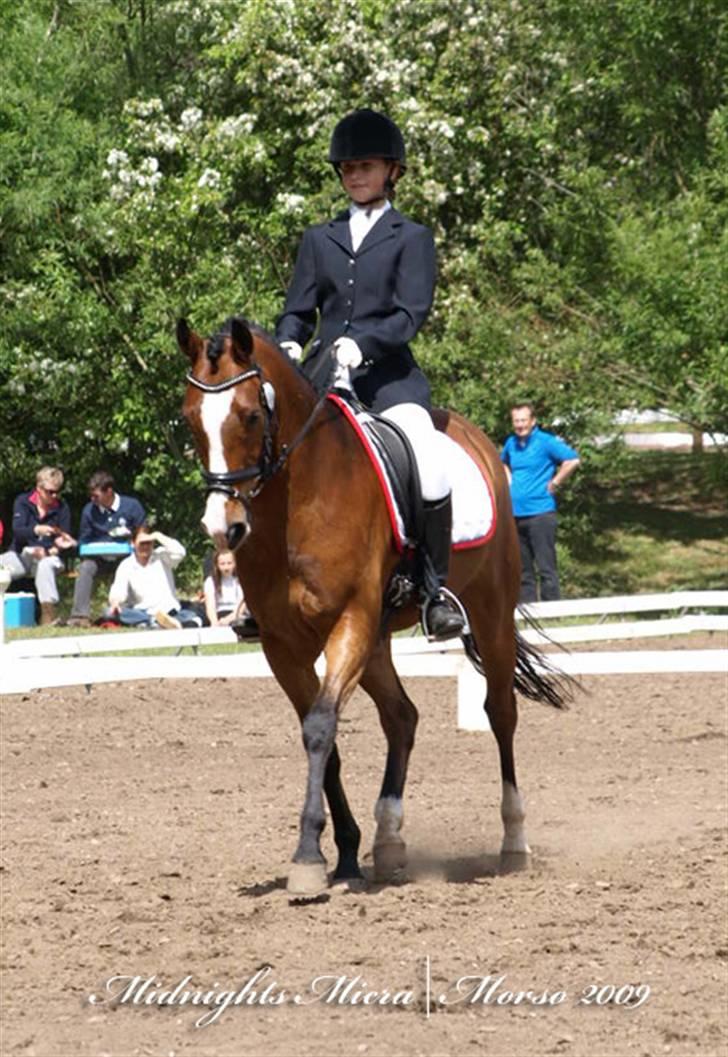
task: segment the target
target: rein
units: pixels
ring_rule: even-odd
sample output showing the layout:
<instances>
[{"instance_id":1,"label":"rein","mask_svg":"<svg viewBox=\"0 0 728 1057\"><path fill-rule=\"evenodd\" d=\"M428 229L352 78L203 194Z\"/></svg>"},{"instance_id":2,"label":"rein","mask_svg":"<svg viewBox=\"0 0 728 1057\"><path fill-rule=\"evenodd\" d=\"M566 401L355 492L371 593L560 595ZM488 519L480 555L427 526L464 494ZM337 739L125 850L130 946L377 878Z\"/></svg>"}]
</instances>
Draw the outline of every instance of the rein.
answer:
<instances>
[{"instance_id":1,"label":"rein","mask_svg":"<svg viewBox=\"0 0 728 1057\"><path fill-rule=\"evenodd\" d=\"M248 467L222 473L212 473L202 468L201 472L207 486L206 494L218 492L245 503L254 498L261 492L266 483L284 467L289 457L305 438L312 427L315 418L326 398L325 394L320 397L300 431L289 445L282 445L278 457L273 458L273 415L275 396L271 383L263 381L262 368L255 366L222 382L213 384L203 382L190 372L185 376L188 383L205 393L218 393L234 387L252 378L260 379L260 401L265 417L264 434L260 457L256 463ZM244 497L240 495L234 485L238 483L258 479L258 484Z\"/></svg>"}]
</instances>

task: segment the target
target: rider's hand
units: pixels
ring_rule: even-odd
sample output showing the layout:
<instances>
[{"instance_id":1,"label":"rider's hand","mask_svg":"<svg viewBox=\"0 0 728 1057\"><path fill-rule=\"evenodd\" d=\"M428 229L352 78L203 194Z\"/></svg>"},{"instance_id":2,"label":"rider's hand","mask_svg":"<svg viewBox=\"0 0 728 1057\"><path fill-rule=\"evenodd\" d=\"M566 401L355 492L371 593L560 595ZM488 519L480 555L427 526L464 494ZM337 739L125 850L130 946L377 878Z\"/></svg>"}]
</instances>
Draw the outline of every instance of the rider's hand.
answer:
<instances>
[{"instance_id":1,"label":"rider's hand","mask_svg":"<svg viewBox=\"0 0 728 1057\"><path fill-rule=\"evenodd\" d=\"M341 367L356 368L361 365L363 358L361 351L357 343L353 339L346 337L340 337L334 343L334 349L337 362Z\"/></svg>"},{"instance_id":2,"label":"rider's hand","mask_svg":"<svg viewBox=\"0 0 728 1057\"><path fill-rule=\"evenodd\" d=\"M298 342L292 341L285 341L280 343L280 347L284 350L291 360L295 362L300 362L303 354L302 346Z\"/></svg>"}]
</instances>

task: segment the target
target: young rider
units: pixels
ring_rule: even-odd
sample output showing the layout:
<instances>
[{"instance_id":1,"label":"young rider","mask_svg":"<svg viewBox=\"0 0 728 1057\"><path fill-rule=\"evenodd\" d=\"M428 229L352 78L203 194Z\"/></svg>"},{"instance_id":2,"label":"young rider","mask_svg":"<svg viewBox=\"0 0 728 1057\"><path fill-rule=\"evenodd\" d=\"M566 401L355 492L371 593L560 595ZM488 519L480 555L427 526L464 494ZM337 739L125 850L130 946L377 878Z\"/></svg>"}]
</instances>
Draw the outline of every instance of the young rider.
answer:
<instances>
[{"instance_id":1,"label":"young rider","mask_svg":"<svg viewBox=\"0 0 728 1057\"><path fill-rule=\"evenodd\" d=\"M328 156L350 200L349 208L331 220L306 230L303 237L283 311L276 324L276 338L291 358L300 361L304 345L317 333L306 359L306 373L314 374L317 362L333 352L340 367L350 367L354 392L363 404L402 427L414 451L420 478L425 511L422 546L429 560L430 575L425 576L427 623L433 638L452 639L463 631L463 619L439 592L448 575L452 513L444 438L435 430L430 414L430 387L409 346L425 321L432 303L436 278L435 246L431 230L408 219L392 207L396 183L406 170L405 146L400 130L386 115L363 108L344 117L334 128Z\"/></svg>"}]
</instances>

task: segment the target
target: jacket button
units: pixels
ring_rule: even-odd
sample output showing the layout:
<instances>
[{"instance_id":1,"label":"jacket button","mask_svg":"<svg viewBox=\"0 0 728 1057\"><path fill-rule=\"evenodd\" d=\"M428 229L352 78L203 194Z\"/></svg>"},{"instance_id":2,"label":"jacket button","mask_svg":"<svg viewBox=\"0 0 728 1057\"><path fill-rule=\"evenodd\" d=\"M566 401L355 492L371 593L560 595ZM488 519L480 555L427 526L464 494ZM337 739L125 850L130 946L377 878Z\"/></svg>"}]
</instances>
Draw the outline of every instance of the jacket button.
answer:
<instances>
[{"instance_id":1,"label":"jacket button","mask_svg":"<svg viewBox=\"0 0 728 1057\"><path fill-rule=\"evenodd\" d=\"M354 285L354 279L352 278L351 277L348 281L348 285L350 286Z\"/></svg>"},{"instance_id":2,"label":"jacket button","mask_svg":"<svg viewBox=\"0 0 728 1057\"><path fill-rule=\"evenodd\" d=\"M350 257L348 264L349 262L349 266L352 267L355 265L355 260L351 258Z\"/></svg>"}]
</instances>

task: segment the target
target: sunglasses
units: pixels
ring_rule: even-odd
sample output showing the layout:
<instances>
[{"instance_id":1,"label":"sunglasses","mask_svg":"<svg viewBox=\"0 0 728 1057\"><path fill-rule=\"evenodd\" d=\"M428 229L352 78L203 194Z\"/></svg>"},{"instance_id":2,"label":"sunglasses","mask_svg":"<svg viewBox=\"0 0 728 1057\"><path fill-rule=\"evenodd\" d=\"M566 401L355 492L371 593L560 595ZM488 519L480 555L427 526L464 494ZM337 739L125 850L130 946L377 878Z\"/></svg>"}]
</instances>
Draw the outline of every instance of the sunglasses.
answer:
<instances>
[{"instance_id":1,"label":"sunglasses","mask_svg":"<svg viewBox=\"0 0 728 1057\"><path fill-rule=\"evenodd\" d=\"M53 496L57 496L61 493L61 489L54 489L48 488L44 486L41 486L42 490L48 494Z\"/></svg>"}]
</instances>

